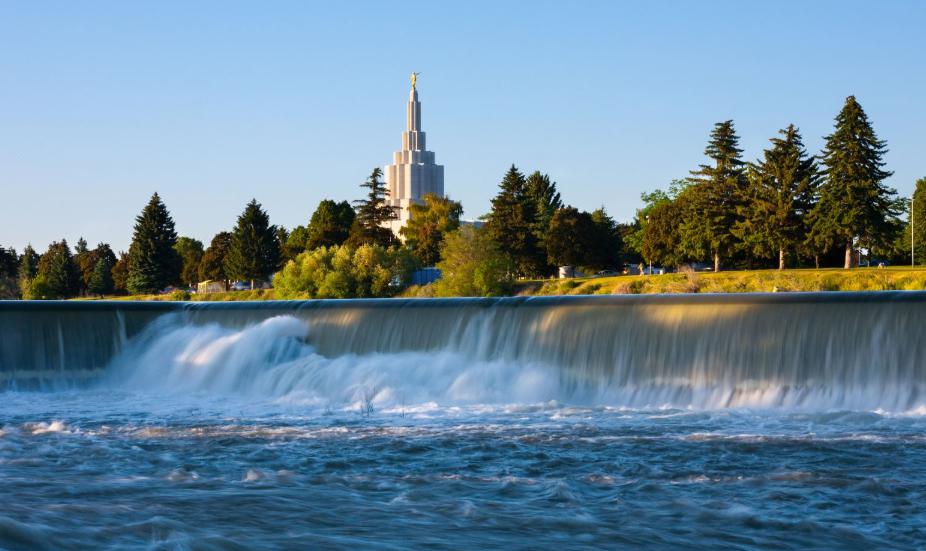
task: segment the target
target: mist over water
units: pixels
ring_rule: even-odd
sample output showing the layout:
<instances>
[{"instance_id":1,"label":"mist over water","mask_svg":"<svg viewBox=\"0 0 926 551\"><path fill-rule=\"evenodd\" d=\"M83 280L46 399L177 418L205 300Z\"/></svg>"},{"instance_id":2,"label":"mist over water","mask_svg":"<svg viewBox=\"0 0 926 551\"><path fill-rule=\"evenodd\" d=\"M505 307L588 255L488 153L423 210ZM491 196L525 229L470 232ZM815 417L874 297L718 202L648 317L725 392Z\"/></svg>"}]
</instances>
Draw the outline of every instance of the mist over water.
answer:
<instances>
[{"instance_id":1,"label":"mist over water","mask_svg":"<svg viewBox=\"0 0 926 551\"><path fill-rule=\"evenodd\" d=\"M135 548L175 549L519 547L540 548L916 548L926 545L926 473L926 410L923 323L926 319L923 295L890 293L835 300L824 296L655 299L602 298L272 303L255 307L158 306L24 311L0 308L0 370L8 390L0 394L0 549Z\"/></svg>"}]
</instances>

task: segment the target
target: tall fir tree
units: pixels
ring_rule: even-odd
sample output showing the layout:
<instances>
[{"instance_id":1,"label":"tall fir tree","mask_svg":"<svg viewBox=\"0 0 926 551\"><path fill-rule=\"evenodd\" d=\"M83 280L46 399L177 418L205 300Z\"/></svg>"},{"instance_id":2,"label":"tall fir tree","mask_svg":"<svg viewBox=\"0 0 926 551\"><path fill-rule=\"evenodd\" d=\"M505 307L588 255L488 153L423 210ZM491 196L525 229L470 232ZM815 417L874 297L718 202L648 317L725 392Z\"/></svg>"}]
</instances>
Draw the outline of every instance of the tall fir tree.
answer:
<instances>
[{"instance_id":1,"label":"tall fir tree","mask_svg":"<svg viewBox=\"0 0 926 551\"><path fill-rule=\"evenodd\" d=\"M126 285L129 292L136 294L146 294L155 293L170 285L178 283L180 278L181 260L174 247L177 241L177 234L174 222L158 194L154 193L148 203L136 218L132 242L129 249L128 270Z\"/></svg>"},{"instance_id":2,"label":"tall fir tree","mask_svg":"<svg viewBox=\"0 0 926 551\"><path fill-rule=\"evenodd\" d=\"M354 201L356 214L348 242L351 246L358 247L364 244L378 244L384 247L389 247L397 244L397 240L392 231L384 225L399 218L395 208L387 204L389 193L382 179L382 170L377 167L372 172L369 178L360 186L368 189L367 198Z\"/></svg>"},{"instance_id":3,"label":"tall fir tree","mask_svg":"<svg viewBox=\"0 0 926 551\"><path fill-rule=\"evenodd\" d=\"M101 297L105 295L113 293L115 287L112 273L113 265L110 258L104 256L98 259L87 285L87 293Z\"/></svg>"},{"instance_id":4,"label":"tall fir tree","mask_svg":"<svg viewBox=\"0 0 926 551\"><path fill-rule=\"evenodd\" d=\"M38 269L39 256L30 243L24 250L20 258L18 273L19 282L24 295L28 293L26 291L31 283L32 279L36 277Z\"/></svg>"},{"instance_id":5,"label":"tall fir tree","mask_svg":"<svg viewBox=\"0 0 926 551\"><path fill-rule=\"evenodd\" d=\"M238 219L235 227L232 232L230 246L224 263L226 272L230 278L250 281L251 288L255 289L255 281L266 280L279 268L281 254L275 226L270 225L269 216L253 198Z\"/></svg>"},{"instance_id":6,"label":"tall fir tree","mask_svg":"<svg viewBox=\"0 0 926 551\"><path fill-rule=\"evenodd\" d=\"M736 222L733 232L753 255L766 258L777 254L779 270L784 270L788 253L793 254L805 239L808 229L808 214L814 206L821 176L814 157L807 154L798 130L793 124L779 131L780 137L771 138L772 147L764 151L763 158L750 165L748 171L748 200L742 205L741 216Z\"/></svg>"},{"instance_id":7,"label":"tall fir tree","mask_svg":"<svg viewBox=\"0 0 926 551\"><path fill-rule=\"evenodd\" d=\"M527 197L535 204L535 213L533 227L533 231L538 241L539 249L546 249L543 241L555 212L564 206L555 182L552 182L549 176L536 171L527 177L525 184Z\"/></svg>"},{"instance_id":8,"label":"tall fir tree","mask_svg":"<svg viewBox=\"0 0 926 551\"><path fill-rule=\"evenodd\" d=\"M79 272L67 241L63 239L59 242L53 242L45 253L39 258L36 280L40 280L44 291L32 298L60 299L73 297L79 293L80 287Z\"/></svg>"},{"instance_id":9,"label":"tall fir tree","mask_svg":"<svg viewBox=\"0 0 926 551\"><path fill-rule=\"evenodd\" d=\"M518 275L536 275L545 270L547 265L545 251L540 248L540 241L535 233L537 214L537 205L527 192L526 177L512 164L499 186L499 192L492 200L492 208L487 220L488 236L497 243L499 250L512 260Z\"/></svg>"},{"instance_id":10,"label":"tall fir tree","mask_svg":"<svg viewBox=\"0 0 926 551\"><path fill-rule=\"evenodd\" d=\"M820 188L819 201L811 214L812 230L808 240L820 246L840 245L845 248L844 269L852 268L854 246L869 247L891 243L901 226L897 216L903 209L895 190L885 185L883 181L893 173L884 169L883 157L887 153L886 142L878 139L866 114L854 96L849 96L835 120L835 132L825 137L826 143L822 155L825 179Z\"/></svg>"},{"instance_id":11,"label":"tall fir tree","mask_svg":"<svg viewBox=\"0 0 926 551\"><path fill-rule=\"evenodd\" d=\"M715 124L705 154L714 163L701 165L699 169L691 172L690 185L686 190L694 206L682 224L682 241L689 254L696 257L708 254L712 257L715 271L721 270L721 260L731 255L736 243L733 229L737 222L745 194L746 182L744 163L741 157L742 150L738 147L739 141L732 119Z\"/></svg>"},{"instance_id":12,"label":"tall fir tree","mask_svg":"<svg viewBox=\"0 0 926 551\"><path fill-rule=\"evenodd\" d=\"M910 256L910 263L916 265L926 265L926 177L917 179L911 201L910 215L904 234L904 243L903 252L904 256Z\"/></svg>"}]
</instances>

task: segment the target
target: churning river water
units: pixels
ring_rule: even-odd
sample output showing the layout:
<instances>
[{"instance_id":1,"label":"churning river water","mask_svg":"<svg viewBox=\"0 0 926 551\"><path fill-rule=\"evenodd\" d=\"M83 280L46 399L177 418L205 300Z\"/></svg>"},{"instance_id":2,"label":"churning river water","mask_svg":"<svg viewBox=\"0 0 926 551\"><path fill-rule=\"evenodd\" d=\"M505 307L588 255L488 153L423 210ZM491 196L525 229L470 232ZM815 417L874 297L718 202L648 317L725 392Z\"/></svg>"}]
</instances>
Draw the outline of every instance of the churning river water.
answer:
<instances>
[{"instance_id":1,"label":"churning river water","mask_svg":"<svg viewBox=\"0 0 926 551\"><path fill-rule=\"evenodd\" d=\"M738 298L415 301L276 303L260 307L0 306L0 549L601 549L914 549L926 547L926 406L923 326L926 296L868 293L851 299L742 297Z\"/></svg>"}]
</instances>

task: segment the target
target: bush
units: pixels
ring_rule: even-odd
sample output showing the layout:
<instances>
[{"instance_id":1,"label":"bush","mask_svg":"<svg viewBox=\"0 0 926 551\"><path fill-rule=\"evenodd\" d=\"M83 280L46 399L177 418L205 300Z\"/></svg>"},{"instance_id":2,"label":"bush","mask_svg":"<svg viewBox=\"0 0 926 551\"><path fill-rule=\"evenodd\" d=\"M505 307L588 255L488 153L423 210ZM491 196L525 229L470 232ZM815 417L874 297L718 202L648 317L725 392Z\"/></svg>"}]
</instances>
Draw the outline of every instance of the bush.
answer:
<instances>
[{"instance_id":1,"label":"bush","mask_svg":"<svg viewBox=\"0 0 926 551\"><path fill-rule=\"evenodd\" d=\"M170 293L170 301L189 301L191 298L191 293L185 290L177 289Z\"/></svg>"},{"instance_id":2,"label":"bush","mask_svg":"<svg viewBox=\"0 0 926 551\"><path fill-rule=\"evenodd\" d=\"M366 244L355 248L345 245L319 248L302 253L288 263L272 278L277 297L282 299L305 298L341 298L386 297L394 295L407 285L416 266L414 259L407 250Z\"/></svg>"}]
</instances>

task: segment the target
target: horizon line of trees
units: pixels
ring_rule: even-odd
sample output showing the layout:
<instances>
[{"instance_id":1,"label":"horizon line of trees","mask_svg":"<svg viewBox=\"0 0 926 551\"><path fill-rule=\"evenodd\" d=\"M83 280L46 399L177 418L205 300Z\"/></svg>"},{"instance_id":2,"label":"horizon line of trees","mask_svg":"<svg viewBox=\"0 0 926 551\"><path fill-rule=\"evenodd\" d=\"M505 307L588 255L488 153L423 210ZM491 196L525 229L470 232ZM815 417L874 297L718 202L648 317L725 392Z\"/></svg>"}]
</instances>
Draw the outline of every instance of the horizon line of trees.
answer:
<instances>
[{"instance_id":1,"label":"horizon line of trees","mask_svg":"<svg viewBox=\"0 0 926 551\"><path fill-rule=\"evenodd\" d=\"M438 266L444 275L430 290L438 296L505 294L515 279L548 277L564 264L589 272L620 268L625 264L648 263L670 268L690 263L710 262L716 272L728 266L745 268L836 263L852 268L858 250L865 247L883 259L902 259L910 250L911 228L899 219L909 204L883 182L892 173L883 169L887 143L878 138L859 103L850 95L835 120L835 127L820 155L809 155L795 124L780 130L757 161L744 161L732 119L715 124L705 151L709 161L663 190L642 194L643 204L632 223L618 225L602 207L587 213L564 203L555 182L538 170L526 175L513 164L503 176L489 211L476 226L461 223L462 205L452 199L429 194L411 208L413 216L396 237L386 226L397 217L378 167L362 185L366 196L353 202L323 199L306 224L288 230L270 223L269 215L254 198L247 204L231 230L217 233L206 248L199 240L178 235L171 214L156 192L136 218L130 248L117 256L105 242L90 250L82 237L73 251L65 240L53 242L41 256L29 245L22 253L0 247L0 296L10 298L63 298L117 294L152 294L174 285L193 287L200 281L249 281L252 288L270 279L289 296L390 296L406 286L413 267ZM911 220L915 220L916 259L926 264L926 180L917 181Z\"/></svg>"}]
</instances>

